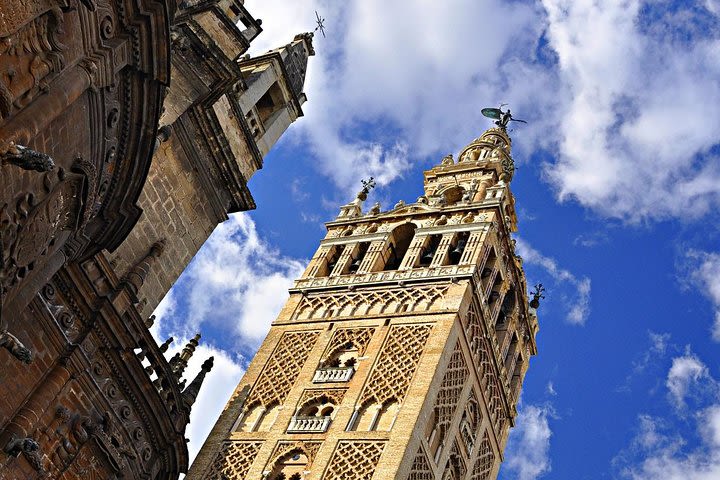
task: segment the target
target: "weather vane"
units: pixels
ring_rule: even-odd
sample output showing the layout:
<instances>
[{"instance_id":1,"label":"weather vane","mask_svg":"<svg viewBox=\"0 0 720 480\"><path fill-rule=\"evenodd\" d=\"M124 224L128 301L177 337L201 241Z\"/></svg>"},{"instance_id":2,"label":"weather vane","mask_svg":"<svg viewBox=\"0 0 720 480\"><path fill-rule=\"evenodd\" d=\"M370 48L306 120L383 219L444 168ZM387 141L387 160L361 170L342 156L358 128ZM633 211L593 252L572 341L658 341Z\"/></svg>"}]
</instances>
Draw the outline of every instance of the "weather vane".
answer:
<instances>
[{"instance_id":1,"label":"weather vane","mask_svg":"<svg viewBox=\"0 0 720 480\"><path fill-rule=\"evenodd\" d=\"M324 38L326 37L325 33L325 29L324 25L325 19L321 17L317 11L315 11L316 15L316 21L317 27L316 25L315 31L319 30L322 34Z\"/></svg>"},{"instance_id":2,"label":"weather vane","mask_svg":"<svg viewBox=\"0 0 720 480\"><path fill-rule=\"evenodd\" d=\"M529 306L536 309L539 308L540 303L540 299L545 299L545 295L546 290L541 282L534 286L535 290L530 293L533 297L529 303Z\"/></svg>"},{"instance_id":3,"label":"weather vane","mask_svg":"<svg viewBox=\"0 0 720 480\"><path fill-rule=\"evenodd\" d=\"M374 177L370 176L368 180L361 179L363 187L357 196L360 200L365 201L367 198L367 196L371 189L375 188L376 184Z\"/></svg>"},{"instance_id":4,"label":"weather vane","mask_svg":"<svg viewBox=\"0 0 720 480\"><path fill-rule=\"evenodd\" d=\"M499 108L484 108L480 111L485 117L490 118L496 120L495 124L504 130L505 130L507 126L510 121L525 123L527 124L527 122L523 120L513 118L510 109L503 111L502 107L508 104L501 104Z\"/></svg>"}]
</instances>

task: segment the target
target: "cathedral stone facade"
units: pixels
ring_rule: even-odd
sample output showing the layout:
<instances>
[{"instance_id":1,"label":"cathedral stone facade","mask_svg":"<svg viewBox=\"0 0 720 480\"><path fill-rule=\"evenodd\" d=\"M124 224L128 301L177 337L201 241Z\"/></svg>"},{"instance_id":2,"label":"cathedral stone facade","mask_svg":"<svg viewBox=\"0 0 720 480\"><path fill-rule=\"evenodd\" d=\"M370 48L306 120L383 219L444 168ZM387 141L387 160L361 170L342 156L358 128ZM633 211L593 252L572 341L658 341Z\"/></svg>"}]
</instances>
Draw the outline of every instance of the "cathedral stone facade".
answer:
<instances>
[{"instance_id":1,"label":"cathedral stone facade","mask_svg":"<svg viewBox=\"0 0 720 480\"><path fill-rule=\"evenodd\" d=\"M536 353L537 313L542 286L529 298L521 258L516 255L510 233L516 230L515 200L509 187L514 171L508 134L502 124L490 129L463 149L457 162L449 155L425 174L425 193L413 203L398 202L392 210L382 212L378 203L364 210L370 184L350 203L342 207L337 218L327 224L328 232L302 277L295 282L289 298L188 473L188 480L252 479L275 480L484 480L496 478L507 438L517 414L516 406L530 357Z\"/></svg>"},{"instance_id":2,"label":"cathedral stone facade","mask_svg":"<svg viewBox=\"0 0 720 480\"><path fill-rule=\"evenodd\" d=\"M195 337L173 359L164 358L171 339L159 346L148 332L153 320L148 316L214 228L232 212L255 208L246 183L285 129L302 114L303 87L308 57L314 54L311 34L297 35L288 45L251 59L246 52L262 25L236 0L2 0L0 12L0 480L175 479L189 467L185 434L191 408L213 359L207 359L196 379L181 378L200 337Z\"/></svg>"}]
</instances>

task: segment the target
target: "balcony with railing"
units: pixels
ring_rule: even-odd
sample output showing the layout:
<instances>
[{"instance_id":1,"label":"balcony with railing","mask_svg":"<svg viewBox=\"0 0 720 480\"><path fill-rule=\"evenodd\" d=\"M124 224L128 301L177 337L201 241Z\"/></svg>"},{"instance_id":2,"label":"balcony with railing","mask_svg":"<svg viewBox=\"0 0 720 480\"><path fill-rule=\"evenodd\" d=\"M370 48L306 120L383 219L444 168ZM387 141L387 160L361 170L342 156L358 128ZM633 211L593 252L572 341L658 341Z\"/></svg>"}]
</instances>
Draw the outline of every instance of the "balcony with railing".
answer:
<instances>
[{"instance_id":1,"label":"balcony with railing","mask_svg":"<svg viewBox=\"0 0 720 480\"><path fill-rule=\"evenodd\" d=\"M323 433L327 431L332 420L331 416L292 416L287 432L290 433Z\"/></svg>"},{"instance_id":2,"label":"balcony with railing","mask_svg":"<svg viewBox=\"0 0 720 480\"><path fill-rule=\"evenodd\" d=\"M313 379L313 383L323 383L344 382L348 382L353 376L355 369L352 365L345 367L328 367L318 368L315 373Z\"/></svg>"}]
</instances>

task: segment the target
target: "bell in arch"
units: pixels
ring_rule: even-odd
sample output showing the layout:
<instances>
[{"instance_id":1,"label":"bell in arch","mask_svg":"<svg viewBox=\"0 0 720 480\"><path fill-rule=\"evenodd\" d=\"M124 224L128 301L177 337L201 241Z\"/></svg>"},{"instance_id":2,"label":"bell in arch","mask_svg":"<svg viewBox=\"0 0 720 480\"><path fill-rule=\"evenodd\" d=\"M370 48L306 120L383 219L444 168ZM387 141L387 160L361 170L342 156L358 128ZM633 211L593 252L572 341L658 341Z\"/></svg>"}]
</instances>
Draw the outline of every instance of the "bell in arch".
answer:
<instances>
[{"instance_id":1,"label":"bell in arch","mask_svg":"<svg viewBox=\"0 0 720 480\"><path fill-rule=\"evenodd\" d=\"M450 262L453 264L458 264L461 258L468 240L465 236L461 236L453 249L449 253Z\"/></svg>"}]
</instances>

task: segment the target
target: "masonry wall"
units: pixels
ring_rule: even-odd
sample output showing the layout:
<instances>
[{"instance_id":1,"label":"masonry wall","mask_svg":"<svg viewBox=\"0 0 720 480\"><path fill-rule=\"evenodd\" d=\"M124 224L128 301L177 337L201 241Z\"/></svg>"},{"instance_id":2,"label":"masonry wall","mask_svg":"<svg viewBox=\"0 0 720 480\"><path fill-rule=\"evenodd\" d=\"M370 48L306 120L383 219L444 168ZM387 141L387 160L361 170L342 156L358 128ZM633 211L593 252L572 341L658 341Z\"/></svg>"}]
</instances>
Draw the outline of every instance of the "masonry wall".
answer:
<instances>
[{"instance_id":1,"label":"masonry wall","mask_svg":"<svg viewBox=\"0 0 720 480\"><path fill-rule=\"evenodd\" d=\"M148 317L172 286L220 221L210 208L197 173L191 165L177 137L173 135L168 141L160 144L154 156L146 183L138 203L144 212L135 227L120 247L109 255L117 273L120 277L147 254L152 244L162 238L166 241L164 252L154 265L138 295L142 304L141 313Z\"/></svg>"}]
</instances>

